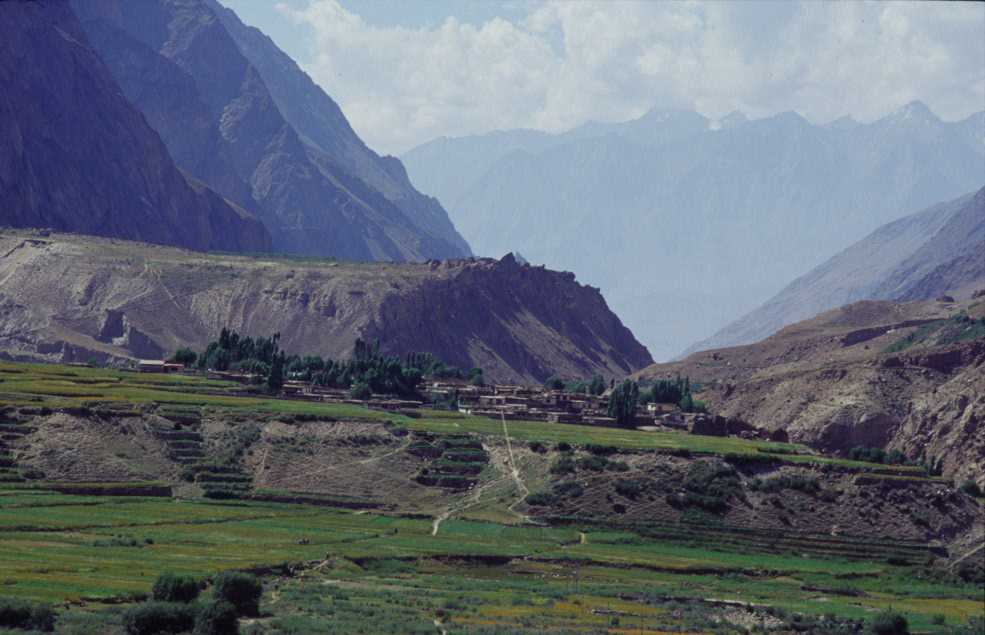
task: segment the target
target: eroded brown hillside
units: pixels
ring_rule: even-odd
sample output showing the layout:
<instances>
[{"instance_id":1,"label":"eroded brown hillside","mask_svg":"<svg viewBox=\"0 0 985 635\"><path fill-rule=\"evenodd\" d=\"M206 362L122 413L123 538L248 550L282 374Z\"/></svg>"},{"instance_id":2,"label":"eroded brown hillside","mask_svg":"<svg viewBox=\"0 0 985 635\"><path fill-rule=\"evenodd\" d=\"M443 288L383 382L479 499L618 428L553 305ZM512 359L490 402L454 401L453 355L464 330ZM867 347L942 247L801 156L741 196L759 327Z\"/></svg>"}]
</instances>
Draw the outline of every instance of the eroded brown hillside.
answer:
<instances>
[{"instance_id":1,"label":"eroded brown hillside","mask_svg":"<svg viewBox=\"0 0 985 635\"><path fill-rule=\"evenodd\" d=\"M575 282L574 275L519 264L510 255L498 261L487 259L406 264L362 263L207 255L145 244L60 234L42 237L25 231L0 232L0 348L9 358L60 361L162 356L182 346L201 348L225 326L252 335L282 333L282 345L289 352L337 357L349 356L355 339L380 340L384 353L430 352L459 367L483 366L487 378L496 381L541 381L553 373L580 378L600 373L608 377L620 377L653 362L646 350L610 310L598 290Z\"/></svg>"},{"instance_id":2,"label":"eroded brown hillside","mask_svg":"<svg viewBox=\"0 0 985 635\"><path fill-rule=\"evenodd\" d=\"M964 314L974 321L985 315L985 303L981 297L964 303L930 302L899 303L867 301L852 304L787 327L757 344L699 352L679 362L653 365L637 374L643 379L684 374L702 384L702 396L716 413L739 418L761 427L786 430L792 439L830 451L844 450L859 445L898 449L915 461L941 461L945 476L985 482L985 435L981 429L985 413L985 339L971 337L976 322L959 322L955 316Z\"/></svg>"}]
</instances>

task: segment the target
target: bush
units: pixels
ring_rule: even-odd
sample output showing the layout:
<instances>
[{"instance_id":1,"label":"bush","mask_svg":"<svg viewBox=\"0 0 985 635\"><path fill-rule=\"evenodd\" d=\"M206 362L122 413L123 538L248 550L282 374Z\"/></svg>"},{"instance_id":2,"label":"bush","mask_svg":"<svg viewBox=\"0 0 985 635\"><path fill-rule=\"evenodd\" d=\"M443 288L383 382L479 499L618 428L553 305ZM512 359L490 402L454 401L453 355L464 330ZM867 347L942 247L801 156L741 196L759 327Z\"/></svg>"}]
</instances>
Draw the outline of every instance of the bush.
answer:
<instances>
[{"instance_id":1,"label":"bush","mask_svg":"<svg viewBox=\"0 0 985 635\"><path fill-rule=\"evenodd\" d=\"M887 610L877 615L873 621L871 628L871 632L875 635L905 635L909 633L908 624L906 618L901 614Z\"/></svg>"},{"instance_id":2,"label":"bush","mask_svg":"<svg viewBox=\"0 0 985 635\"><path fill-rule=\"evenodd\" d=\"M550 471L552 474L561 475L572 473L576 471L575 461L569 455L564 455L552 464Z\"/></svg>"},{"instance_id":3,"label":"bush","mask_svg":"<svg viewBox=\"0 0 985 635\"><path fill-rule=\"evenodd\" d=\"M556 447L557 451L562 452L569 452L573 450L570 444L566 442L559 442Z\"/></svg>"},{"instance_id":4,"label":"bush","mask_svg":"<svg viewBox=\"0 0 985 635\"><path fill-rule=\"evenodd\" d=\"M644 491L646 483L641 480L637 479L618 479L615 483L615 489L617 493L627 498L635 499Z\"/></svg>"},{"instance_id":5,"label":"bush","mask_svg":"<svg viewBox=\"0 0 985 635\"><path fill-rule=\"evenodd\" d=\"M557 497L553 494L549 492L537 492L526 495L525 503L530 506L549 506L557 502Z\"/></svg>"},{"instance_id":6,"label":"bush","mask_svg":"<svg viewBox=\"0 0 985 635\"><path fill-rule=\"evenodd\" d=\"M369 400L372 396L372 391L368 384L361 382L359 382L352 385L349 394L352 399L363 400Z\"/></svg>"},{"instance_id":7,"label":"bush","mask_svg":"<svg viewBox=\"0 0 985 635\"><path fill-rule=\"evenodd\" d=\"M232 571L220 573L216 578L214 584L214 594L217 599L227 601L235 607L239 615L254 617L259 614L259 603L262 592L262 585L256 577L250 574Z\"/></svg>"},{"instance_id":8,"label":"bush","mask_svg":"<svg viewBox=\"0 0 985 635\"><path fill-rule=\"evenodd\" d=\"M54 630L55 614L52 608L43 604L15 599L0 598L0 627L12 628L50 632Z\"/></svg>"},{"instance_id":9,"label":"bush","mask_svg":"<svg viewBox=\"0 0 985 635\"><path fill-rule=\"evenodd\" d=\"M188 604L163 602L147 602L128 609L123 616L123 623L127 633L131 635L151 635L161 633L179 633L191 630L195 624L196 614L195 608Z\"/></svg>"},{"instance_id":10,"label":"bush","mask_svg":"<svg viewBox=\"0 0 985 635\"><path fill-rule=\"evenodd\" d=\"M239 631L237 614L236 609L231 603L223 601L213 601L205 604L201 607L196 618L193 635L237 635Z\"/></svg>"},{"instance_id":11,"label":"bush","mask_svg":"<svg viewBox=\"0 0 985 635\"><path fill-rule=\"evenodd\" d=\"M194 577L177 575L166 572L159 575L152 588L152 596L153 600L164 602L173 602L190 603L198 597L200 590L200 583Z\"/></svg>"},{"instance_id":12,"label":"bush","mask_svg":"<svg viewBox=\"0 0 985 635\"><path fill-rule=\"evenodd\" d=\"M981 489L974 480L968 479L961 484L959 488L961 492L973 497L982 497L983 493Z\"/></svg>"}]
</instances>

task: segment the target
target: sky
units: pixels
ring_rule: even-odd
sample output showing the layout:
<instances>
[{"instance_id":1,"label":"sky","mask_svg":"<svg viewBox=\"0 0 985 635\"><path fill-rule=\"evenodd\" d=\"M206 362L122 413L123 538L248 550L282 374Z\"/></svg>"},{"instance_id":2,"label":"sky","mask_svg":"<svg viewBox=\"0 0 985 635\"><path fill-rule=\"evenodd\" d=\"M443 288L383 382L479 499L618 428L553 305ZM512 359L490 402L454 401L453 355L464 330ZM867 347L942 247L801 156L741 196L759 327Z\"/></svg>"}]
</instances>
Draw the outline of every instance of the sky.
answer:
<instances>
[{"instance_id":1,"label":"sky","mask_svg":"<svg viewBox=\"0 0 985 635\"><path fill-rule=\"evenodd\" d=\"M358 134L378 152L398 154L437 137L477 134L499 129L530 128L559 133L589 121L627 121L655 108L687 108L713 118L738 110L753 118L792 110L819 124L847 115L864 122L875 120L916 99L924 102L942 119L955 120L985 109L985 3L766 1L721 2L584 0L221 0L246 22L263 30L339 103Z\"/></svg>"}]
</instances>

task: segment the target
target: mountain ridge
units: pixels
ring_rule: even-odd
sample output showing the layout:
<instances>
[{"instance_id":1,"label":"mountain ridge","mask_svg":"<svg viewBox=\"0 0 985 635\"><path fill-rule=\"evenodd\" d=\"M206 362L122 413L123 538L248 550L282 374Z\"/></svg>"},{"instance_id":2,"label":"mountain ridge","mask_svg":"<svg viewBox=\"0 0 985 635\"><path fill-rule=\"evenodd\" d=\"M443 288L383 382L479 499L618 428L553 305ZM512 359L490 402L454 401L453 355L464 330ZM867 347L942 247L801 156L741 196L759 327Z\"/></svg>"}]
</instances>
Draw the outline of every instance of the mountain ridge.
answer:
<instances>
[{"instance_id":1,"label":"mountain ridge","mask_svg":"<svg viewBox=\"0 0 985 635\"><path fill-rule=\"evenodd\" d=\"M363 260L420 260L468 255L468 247L447 220L440 222L444 213L436 203L401 210L402 200L390 199L317 148L305 142L284 115L259 69L245 57L225 22L215 12L221 8L201 0L160 0L136 3L107 0L97 3L73 0L73 6L126 95L147 116L183 168L257 215L272 233L275 249L286 253ZM432 217L420 221L422 209ZM407 184L406 198L414 190Z\"/></svg>"},{"instance_id":2,"label":"mountain ridge","mask_svg":"<svg viewBox=\"0 0 985 635\"><path fill-rule=\"evenodd\" d=\"M615 380L652 362L650 355L608 307L599 290L577 283L573 274L520 264L514 257L418 263L360 263L263 256L206 255L172 248L64 234L39 237L29 232L0 230L0 248L9 256L0 261L0 348L7 357L21 360L72 361L159 358L187 345L201 350L224 326L255 337L281 333L281 344L289 353L318 354L338 359L350 356L355 340L380 341L383 353L431 352L448 363L462 368L483 367L487 381L537 383L556 373L569 378L587 378L596 372Z\"/></svg>"},{"instance_id":3,"label":"mountain ridge","mask_svg":"<svg viewBox=\"0 0 985 635\"><path fill-rule=\"evenodd\" d=\"M788 324L811 317L826 310L858 300L927 300L950 292L964 298L985 281L985 186L977 191L934 206L884 225L791 283L760 307L728 325L710 338L697 343L682 354L687 355L699 350L751 343L768 336Z\"/></svg>"},{"instance_id":4,"label":"mountain ridge","mask_svg":"<svg viewBox=\"0 0 985 635\"><path fill-rule=\"evenodd\" d=\"M817 126L793 112L752 120L734 117L713 121L698 114L655 111L628 123L594 125L555 135L537 132L503 131L473 138L435 140L402 155L414 184L439 198L477 254L518 250L533 261L577 272L580 278L603 289L616 310L658 358L670 358L768 300L791 281L888 221L980 186L985 146L976 115L954 123L917 117L924 108L913 105L874 122Z\"/></svg>"},{"instance_id":5,"label":"mountain ridge","mask_svg":"<svg viewBox=\"0 0 985 635\"><path fill-rule=\"evenodd\" d=\"M0 196L3 209L0 221L12 226L49 228L177 245L199 250L264 251L270 248L270 236L258 220L177 168L160 138L137 109L121 96L119 87L91 45L74 14L65 3L4 2L0 7L0 80L5 88L0 96Z\"/></svg>"}]
</instances>

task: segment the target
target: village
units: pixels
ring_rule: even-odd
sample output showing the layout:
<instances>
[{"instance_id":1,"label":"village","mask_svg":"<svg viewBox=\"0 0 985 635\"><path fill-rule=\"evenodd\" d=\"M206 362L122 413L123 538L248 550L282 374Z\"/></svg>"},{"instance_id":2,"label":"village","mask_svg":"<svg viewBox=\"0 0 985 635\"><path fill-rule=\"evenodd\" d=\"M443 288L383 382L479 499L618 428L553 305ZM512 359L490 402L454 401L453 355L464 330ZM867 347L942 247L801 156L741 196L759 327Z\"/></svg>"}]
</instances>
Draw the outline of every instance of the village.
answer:
<instances>
[{"instance_id":1,"label":"village","mask_svg":"<svg viewBox=\"0 0 985 635\"><path fill-rule=\"evenodd\" d=\"M619 427L615 418L609 416L609 390L597 395L539 386L505 385L477 385L461 379L436 379L422 381L418 391L425 400L402 399L392 395L373 394L368 399L355 399L348 390L323 386L289 377L283 384L278 399L361 405L375 410L392 411L411 416L419 416L418 409L435 407L452 408L465 415L512 421L533 421L606 427ZM783 431L769 433L740 421L706 413L684 412L677 403L650 403L636 405L632 427L642 430L676 430L711 436L736 436L748 439L758 438L784 442L788 439ZM155 360L142 360L138 364L139 372L190 373L183 365ZM211 379L227 380L249 385L258 382L255 375L238 371L210 371L206 375Z\"/></svg>"}]
</instances>

